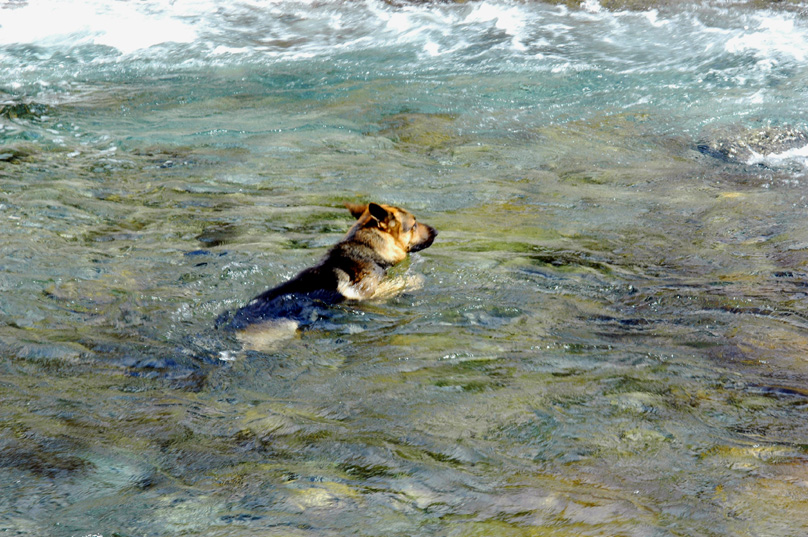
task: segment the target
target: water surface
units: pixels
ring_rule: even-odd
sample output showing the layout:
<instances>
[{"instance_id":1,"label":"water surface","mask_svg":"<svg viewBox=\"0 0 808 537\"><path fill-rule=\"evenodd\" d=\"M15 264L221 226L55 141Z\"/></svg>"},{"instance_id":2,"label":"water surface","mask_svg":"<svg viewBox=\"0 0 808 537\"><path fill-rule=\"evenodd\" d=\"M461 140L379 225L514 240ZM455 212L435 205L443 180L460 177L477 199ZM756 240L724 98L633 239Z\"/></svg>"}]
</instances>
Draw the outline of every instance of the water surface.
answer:
<instances>
[{"instance_id":1,"label":"water surface","mask_svg":"<svg viewBox=\"0 0 808 537\"><path fill-rule=\"evenodd\" d=\"M0 528L18 535L419 535L804 536L808 503L808 364L806 182L808 24L805 4L754 6L722 2L612 11L590 1L579 7L496 1L427 5L345 2L54 2L33 0L0 4L0 402ZM424 284L391 299L344 305L273 352L249 351L212 327L216 316L316 262L352 223L341 203L360 200L402 205L441 231L435 244L392 272L422 278Z\"/></svg>"}]
</instances>

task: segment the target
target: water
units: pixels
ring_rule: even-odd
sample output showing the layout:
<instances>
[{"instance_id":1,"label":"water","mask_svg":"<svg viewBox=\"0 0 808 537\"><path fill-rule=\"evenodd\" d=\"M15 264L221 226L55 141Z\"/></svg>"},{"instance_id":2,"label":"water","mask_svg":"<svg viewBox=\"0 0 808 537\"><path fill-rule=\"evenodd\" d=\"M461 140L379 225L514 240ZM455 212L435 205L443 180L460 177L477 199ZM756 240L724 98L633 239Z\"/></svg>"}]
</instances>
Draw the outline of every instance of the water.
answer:
<instances>
[{"instance_id":1,"label":"water","mask_svg":"<svg viewBox=\"0 0 808 537\"><path fill-rule=\"evenodd\" d=\"M753 6L737 3L614 8L486 1L461 4L390 5L380 2L52 2L43 0L0 3L0 395L0 529L19 535L440 535L803 536L808 505L808 364L806 188L808 22L804 3ZM322 322L272 352L246 351L212 328L216 316L315 262L351 225L343 201L375 200L404 206L441 232L435 244L393 272L423 278L423 286L390 299L338 307Z\"/></svg>"}]
</instances>

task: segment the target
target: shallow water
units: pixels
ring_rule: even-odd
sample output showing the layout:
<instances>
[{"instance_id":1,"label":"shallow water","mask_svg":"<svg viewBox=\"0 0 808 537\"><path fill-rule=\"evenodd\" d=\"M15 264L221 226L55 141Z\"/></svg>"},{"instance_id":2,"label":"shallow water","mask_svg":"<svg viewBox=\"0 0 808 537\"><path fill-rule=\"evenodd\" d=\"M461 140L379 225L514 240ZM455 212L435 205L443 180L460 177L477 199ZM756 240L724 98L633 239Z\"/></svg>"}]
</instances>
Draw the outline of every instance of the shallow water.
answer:
<instances>
[{"instance_id":1,"label":"shallow water","mask_svg":"<svg viewBox=\"0 0 808 537\"><path fill-rule=\"evenodd\" d=\"M87 0L67 5L45 1L0 3L0 291L0 529L18 535L440 535L803 536L808 529L808 378L806 108L808 25L804 3L759 8L728 3L611 11L591 2L574 9L538 3L474 2L461 5L392 6L378 2L104 3ZM343 201L375 200L404 206L441 232L435 244L393 271L393 276L423 277L423 285L390 299L336 307L327 317L271 353L242 350L235 339L212 329L216 316L317 261L352 223Z\"/></svg>"}]
</instances>

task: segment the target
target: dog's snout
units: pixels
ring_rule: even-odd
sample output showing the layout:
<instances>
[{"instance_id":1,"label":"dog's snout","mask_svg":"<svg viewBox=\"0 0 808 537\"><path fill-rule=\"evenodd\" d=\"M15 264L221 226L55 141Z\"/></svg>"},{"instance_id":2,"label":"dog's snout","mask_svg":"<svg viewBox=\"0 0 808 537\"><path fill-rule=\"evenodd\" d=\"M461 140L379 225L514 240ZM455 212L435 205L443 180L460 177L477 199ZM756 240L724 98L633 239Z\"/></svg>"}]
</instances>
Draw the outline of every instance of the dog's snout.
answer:
<instances>
[{"instance_id":1,"label":"dog's snout","mask_svg":"<svg viewBox=\"0 0 808 537\"><path fill-rule=\"evenodd\" d=\"M438 233L436 229L431 226L425 224L419 223L419 230L421 230L418 239L413 243L409 249L410 252L416 252L425 249L432 245Z\"/></svg>"}]
</instances>

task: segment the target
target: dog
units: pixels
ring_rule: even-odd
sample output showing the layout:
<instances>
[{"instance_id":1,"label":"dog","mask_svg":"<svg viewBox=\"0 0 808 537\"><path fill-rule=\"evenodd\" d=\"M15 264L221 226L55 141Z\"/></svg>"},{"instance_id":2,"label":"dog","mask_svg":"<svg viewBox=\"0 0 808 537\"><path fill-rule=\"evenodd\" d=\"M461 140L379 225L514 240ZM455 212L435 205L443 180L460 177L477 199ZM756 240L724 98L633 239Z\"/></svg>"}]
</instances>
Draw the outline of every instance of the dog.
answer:
<instances>
[{"instance_id":1,"label":"dog","mask_svg":"<svg viewBox=\"0 0 808 537\"><path fill-rule=\"evenodd\" d=\"M229 329L244 333L259 325L271 325L286 331L292 331L315 320L322 307L348 301L358 301L370 299L390 290L383 283L388 269L405 260L409 253L420 251L430 247L438 234L434 227L418 222L410 212L401 208L377 203L361 204L346 203L347 210L357 219L343 239L331 248L319 264L304 270L293 278L256 296L233 314L226 313L217 320L217 327L225 326Z\"/></svg>"}]
</instances>

